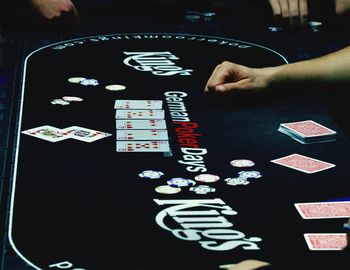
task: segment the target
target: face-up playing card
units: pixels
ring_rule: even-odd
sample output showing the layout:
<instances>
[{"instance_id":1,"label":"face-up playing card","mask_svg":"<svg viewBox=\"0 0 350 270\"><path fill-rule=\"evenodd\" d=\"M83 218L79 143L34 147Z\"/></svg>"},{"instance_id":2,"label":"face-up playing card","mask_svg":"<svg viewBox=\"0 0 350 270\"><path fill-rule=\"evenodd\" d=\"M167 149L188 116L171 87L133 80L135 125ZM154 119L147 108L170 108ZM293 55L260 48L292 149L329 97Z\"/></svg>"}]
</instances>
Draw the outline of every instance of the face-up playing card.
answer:
<instances>
[{"instance_id":1,"label":"face-up playing card","mask_svg":"<svg viewBox=\"0 0 350 270\"><path fill-rule=\"evenodd\" d=\"M301 203L296 203L294 204L300 215L305 219L314 219L337 218L346 218L350 217L350 201L344 201L340 202L323 202Z\"/></svg>"},{"instance_id":2,"label":"face-up playing card","mask_svg":"<svg viewBox=\"0 0 350 270\"><path fill-rule=\"evenodd\" d=\"M80 141L89 142L93 142L100 139L105 138L112 135L112 134L107 133L90 129L77 126L71 126L73 127L66 128L61 131L67 134L69 134L70 138L75 139Z\"/></svg>"},{"instance_id":3,"label":"face-up playing card","mask_svg":"<svg viewBox=\"0 0 350 270\"><path fill-rule=\"evenodd\" d=\"M298 154L293 154L288 156L273 160L271 160L271 162L296 170L309 174L318 172L335 167L336 165L323 161L315 159Z\"/></svg>"},{"instance_id":4,"label":"face-up playing card","mask_svg":"<svg viewBox=\"0 0 350 270\"><path fill-rule=\"evenodd\" d=\"M162 101L160 100L117 100L116 99L114 108L117 109L162 109Z\"/></svg>"},{"instance_id":5,"label":"face-up playing card","mask_svg":"<svg viewBox=\"0 0 350 270\"><path fill-rule=\"evenodd\" d=\"M326 127L311 120L307 120L305 121L293 122L289 123L285 123L281 124L281 126L288 130L293 132L305 138L310 137L324 136L337 134L336 133L336 132Z\"/></svg>"},{"instance_id":6,"label":"face-up playing card","mask_svg":"<svg viewBox=\"0 0 350 270\"><path fill-rule=\"evenodd\" d=\"M116 110L116 119L164 119L165 114L164 111L165 110Z\"/></svg>"},{"instance_id":7,"label":"face-up playing card","mask_svg":"<svg viewBox=\"0 0 350 270\"><path fill-rule=\"evenodd\" d=\"M343 250L347 245L347 235L344 233L305 233L304 237L309 248L311 250L319 251L324 250Z\"/></svg>"},{"instance_id":8,"label":"face-up playing card","mask_svg":"<svg viewBox=\"0 0 350 270\"><path fill-rule=\"evenodd\" d=\"M137 130L146 129L166 129L166 124L165 120L116 120L116 128L119 129L139 129Z\"/></svg>"},{"instance_id":9,"label":"face-up playing card","mask_svg":"<svg viewBox=\"0 0 350 270\"><path fill-rule=\"evenodd\" d=\"M117 140L167 140L168 138L168 134L166 130L117 130Z\"/></svg>"},{"instance_id":10,"label":"face-up playing card","mask_svg":"<svg viewBox=\"0 0 350 270\"><path fill-rule=\"evenodd\" d=\"M69 138L69 135L62 133L61 129L53 127L48 125L43 125L45 126L42 126L23 131L21 132L24 134L32 136L41 139L52 142L58 142Z\"/></svg>"},{"instance_id":11,"label":"face-up playing card","mask_svg":"<svg viewBox=\"0 0 350 270\"><path fill-rule=\"evenodd\" d=\"M116 151L119 152L168 152L170 151L169 142L167 141L117 141Z\"/></svg>"}]
</instances>

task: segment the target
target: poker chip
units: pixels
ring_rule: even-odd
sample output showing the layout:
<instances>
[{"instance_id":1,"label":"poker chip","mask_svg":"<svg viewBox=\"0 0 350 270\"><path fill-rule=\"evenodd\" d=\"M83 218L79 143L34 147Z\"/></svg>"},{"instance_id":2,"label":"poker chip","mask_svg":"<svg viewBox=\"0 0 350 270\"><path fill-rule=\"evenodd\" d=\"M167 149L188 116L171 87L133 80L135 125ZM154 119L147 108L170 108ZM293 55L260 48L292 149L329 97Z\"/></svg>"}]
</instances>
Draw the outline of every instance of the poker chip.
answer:
<instances>
[{"instance_id":1,"label":"poker chip","mask_svg":"<svg viewBox=\"0 0 350 270\"><path fill-rule=\"evenodd\" d=\"M69 105L70 103L66 101L65 101L62 99L53 99L55 100L51 101L51 104L56 105L63 105L61 106Z\"/></svg>"},{"instance_id":2,"label":"poker chip","mask_svg":"<svg viewBox=\"0 0 350 270\"><path fill-rule=\"evenodd\" d=\"M239 185L248 185L250 183L246 178L240 177L236 177L238 178L227 178L224 180L227 184L228 185L236 186Z\"/></svg>"},{"instance_id":3,"label":"poker chip","mask_svg":"<svg viewBox=\"0 0 350 270\"><path fill-rule=\"evenodd\" d=\"M322 26L322 22L316 21L309 21L308 24L309 28L310 26L311 31L315 32L319 32L320 31Z\"/></svg>"},{"instance_id":4,"label":"poker chip","mask_svg":"<svg viewBox=\"0 0 350 270\"><path fill-rule=\"evenodd\" d=\"M206 194L211 192L215 192L216 190L216 189L211 187L207 185L197 185L199 186L192 187L191 186L189 190L196 193L197 194Z\"/></svg>"},{"instance_id":5,"label":"poker chip","mask_svg":"<svg viewBox=\"0 0 350 270\"><path fill-rule=\"evenodd\" d=\"M153 179L157 179L161 178L164 174L164 173L160 171L150 170L146 170L138 174L142 178Z\"/></svg>"},{"instance_id":6,"label":"poker chip","mask_svg":"<svg viewBox=\"0 0 350 270\"><path fill-rule=\"evenodd\" d=\"M230 163L231 166L236 167L251 167L255 165L256 164L252 161L247 159L235 159L237 160L232 160Z\"/></svg>"},{"instance_id":7,"label":"poker chip","mask_svg":"<svg viewBox=\"0 0 350 270\"><path fill-rule=\"evenodd\" d=\"M201 17L200 15L190 14L189 15L185 15L185 19L188 21L198 21Z\"/></svg>"},{"instance_id":8,"label":"poker chip","mask_svg":"<svg viewBox=\"0 0 350 270\"><path fill-rule=\"evenodd\" d=\"M184 17L186 21L194 22L198 22L201 18L201 13L197 11L187 11Z\"/></svg>"},{"instance_id":9,"label":"poker chip","mask_svg":"<svg viewBox=\"0 0 350 270\"><path fill-rule=\"evenodd\" d=\"M347 230L347 233L350 233L350 224L349 223L345 223L343 224L343 228L346 232Z\"/></svg>"},{"instance_id":10,"label":"poker chip","mask_svg":"<svg viewBox=\"0 0 350 270\"><path fill-rule=\"evenodd\" d=\"M167 184L172 187L190 187L196 185L196 182L194 180L183 178L172 178L167 181Z\"/></svg>"},{"instance_id":11,"label":"poker chip","mask_svg":"<svg viewBox=\"0 0 350 270\"><path fill-rule=\"evenodd\" d=\"M282 27L274 26L269 26L268 29L270 32L279 32L283 30L283 28Z\"/></svg>"},{"instance_id":12,"label":"poker chip","mask_svg":"<svg viewBox=\"0 0 350 270\"><path fill-rule=\"evenodd\" d=\"M215 13L213 12L204 12L202 13L203 21L206 21L207 22L212 20L215 15Z\"/></svg>"},{"instance_id":13,"label":"poker chip","mask_svg":"<svg viewBox=\"0 0 350 270\"><path fill-rule=\"evenodd\" d=\"M259 172L257 171L241 171L237 174L241 177L246 178L255 178L255 179L263 177L261 176L263 175Z\"/></svg>"},{"instance_id":14,"label":"poker chip","mask_svg":"<svg viewBox=\"0 0 350 270\"><path fill-rule=\"evenodd\" d=\"M163 186L159 186L155 188L155 191L162 194L175 194L180 192L181 190L181 188L172 187L167 185L161 185Z\"/></svg>"},{"instance_id":15,"label":"poker chip","mask_svg":"<svg viewBox=\"0 0 350 270\"><path fill-rule=\"evenodd\" d=\"M81 77L72 77L68 79L68 82L73 83L79 83L87 78Z\"/></svg>"},{"instance_id":16,"label":"poker chip","mask_svg":"<svg viewBox=\"0 0 350 270\"><path fill-rule=\"evenodd\" d=\"M210 174L202 174L195 176L194 180L195 179L196 181L203 182L207 183L216 182L220 180L220 177L216 175Z\"/></svg>"},{"instance_id":17,"label":"poker chip","mask_svg":"<svg viewBox=\"0 0 350 270\"><path fill-rule=\"evenodd\" d=\"M117 85L118 84L114 85L108 85L104 88L110 91L121 91L126 89L126 86L122 85Z\"/></svg>"},{"instance_id":18,"label":"poker chip","mask_svg":"<svg viewBox=\"0 0 350 270\"><path fill-rule=\"evenodd\" d=\"M67 96L65 96L61 98L64 99L62 100L69 102L79 102L83 101L83 99L79 97Z\"/></svg>"},{"instance_id":19,"label":"poker chip","mask_svg":"<svg viewBox=\"0 0 350 270\"><path fill-rule=\"evenodd\" d=\"M95 79L83 79L85 80L81 80L80 83L81 85L88 86L95 86L99 85L99 82Z\"/></svg>"},{"instance_id":20,"label":"poker chip","mask_svg":"<svg viewBox=\"0 0 350 270\"><path fill-rule=\"evenodd\" d=\"M219 269L223 269L228 270L237 264L224 264L226 265L221 265L220 264Z\"/></svg>"}]
</instances>

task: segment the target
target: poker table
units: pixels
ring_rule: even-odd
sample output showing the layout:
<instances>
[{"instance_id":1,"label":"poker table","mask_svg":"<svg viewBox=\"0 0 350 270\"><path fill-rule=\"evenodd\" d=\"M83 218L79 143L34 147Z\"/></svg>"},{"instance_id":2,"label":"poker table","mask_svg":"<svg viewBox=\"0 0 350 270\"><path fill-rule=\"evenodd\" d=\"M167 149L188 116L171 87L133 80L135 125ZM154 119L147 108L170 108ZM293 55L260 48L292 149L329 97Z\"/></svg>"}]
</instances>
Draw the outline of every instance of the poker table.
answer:
<instances>
[{"instance_id":1,"label":"poker table","mask_svg":"<svg viewBox=\"0 0 350 270\"><path fill-rule=\"evenodd\" d=\"M348 42L341 32L325 29L319 32L303 31L267 32L267 22L262 26L243 24L242 29L226 26L229 19L218 11L215 20L196 22L118 14L98 22L90 18L73 33L15 33L19 58L13 68L4 72L1 96L2 112L1 136L2 186L1 205L2 225L2 269L116 269L145 270L168 269L218 269L250 259L268 262L276 269L347 269L348 252L343 250L313 250L305 239L306 234L344 234L342 227L347 218L304 219L294 206L298 203L348 201L349 128L345 118L349 96L341 92L333 96L325 95L293 94L293 89L281 89L268 95L250 94L240 96L204 94L204 85L216 65L224 61L230 61L254 67L274 66L318 56L345 46ZM336 141L327 143L302 144L279 132L279 124L303 120L313 120L337 132ZM292 154L299 154L334 164L333 168L310 174L275 164L271 161ZM128 26L111 26L111 20L130 22ZM250 164L231 166L241 160ZM242 171L251 175L242 181Z\"/></svg>"}]
</instances>

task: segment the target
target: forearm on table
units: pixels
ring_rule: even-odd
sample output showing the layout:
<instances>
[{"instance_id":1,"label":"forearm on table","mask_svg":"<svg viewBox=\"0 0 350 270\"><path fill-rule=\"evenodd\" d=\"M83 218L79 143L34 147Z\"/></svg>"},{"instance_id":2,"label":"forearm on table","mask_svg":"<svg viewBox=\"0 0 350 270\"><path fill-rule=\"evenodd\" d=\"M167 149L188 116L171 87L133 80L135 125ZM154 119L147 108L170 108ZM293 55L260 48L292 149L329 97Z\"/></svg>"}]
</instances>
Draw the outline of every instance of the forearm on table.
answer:
<instances>
[{"instance_id":1,"label":"forearm on table","mask_svg":"<svg viewBox=\"0 0 350 270\"><path fill-rule=\"evenodd\" d=\"M274 86L312 84L350 85L350 46L333 53L317 58L280 66L276 67L266 68L267 72L269 74L269 85L273 87Z\"/></svg>"}]
</instances>

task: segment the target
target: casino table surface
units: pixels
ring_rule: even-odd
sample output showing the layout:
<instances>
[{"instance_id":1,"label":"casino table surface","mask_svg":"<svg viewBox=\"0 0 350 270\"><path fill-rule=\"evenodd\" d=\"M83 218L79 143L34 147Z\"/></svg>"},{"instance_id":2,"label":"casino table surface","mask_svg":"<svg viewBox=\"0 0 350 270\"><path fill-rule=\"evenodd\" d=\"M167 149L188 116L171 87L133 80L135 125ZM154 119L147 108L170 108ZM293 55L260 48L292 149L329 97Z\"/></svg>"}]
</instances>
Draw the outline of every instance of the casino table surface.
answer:
<instances>
[{"instance_id":1,"label":"casino table surface","mask_svg":"<svg viewBox=\"0 0 350 270\"><path fill-rule=\"evenodd\" d=\"M312 86L301 89L286 88L272 90L266 94L216 95L204 94L203 88L215 65L226 60L254 67L274 66L317 57L341 49L349 44L349 31L324 8L312 13L311 20L326 18L319 32L308 28L271 31L268 26L274 26L269 9L252 1L238 1L227 6L221 3L204 10L200 7L190 10L165 7L160 11L149 8L117 7L107 1L80 3L81 24L75 29L50 31L33 24L20 24L5 28L4 35L12 41L12 60L1 73L0 83L1 225L1 270L51 269L119 269L142 270L175 269L221 269L246 260L270 262L272 269L348 269L349 252L340 248L328 248L307 239L332 234L338 237L332 244L346 243L346 233L343 228L348 215L331 218L306 218L296 209L299 203L324 203L344 205L350 200L348 175L350 126L346 117L349 112L349 94L331 86ZM277 131L280 124L311 119L337 132L335 142L302 144ZM270 161L293 154L298 154L332 164L331 168L314 173L307 173L276 164ZM253 160L249 166L232 166L232 160ZM185 14L201 14L198 20Z\"/></svg>"}]
</instances>

